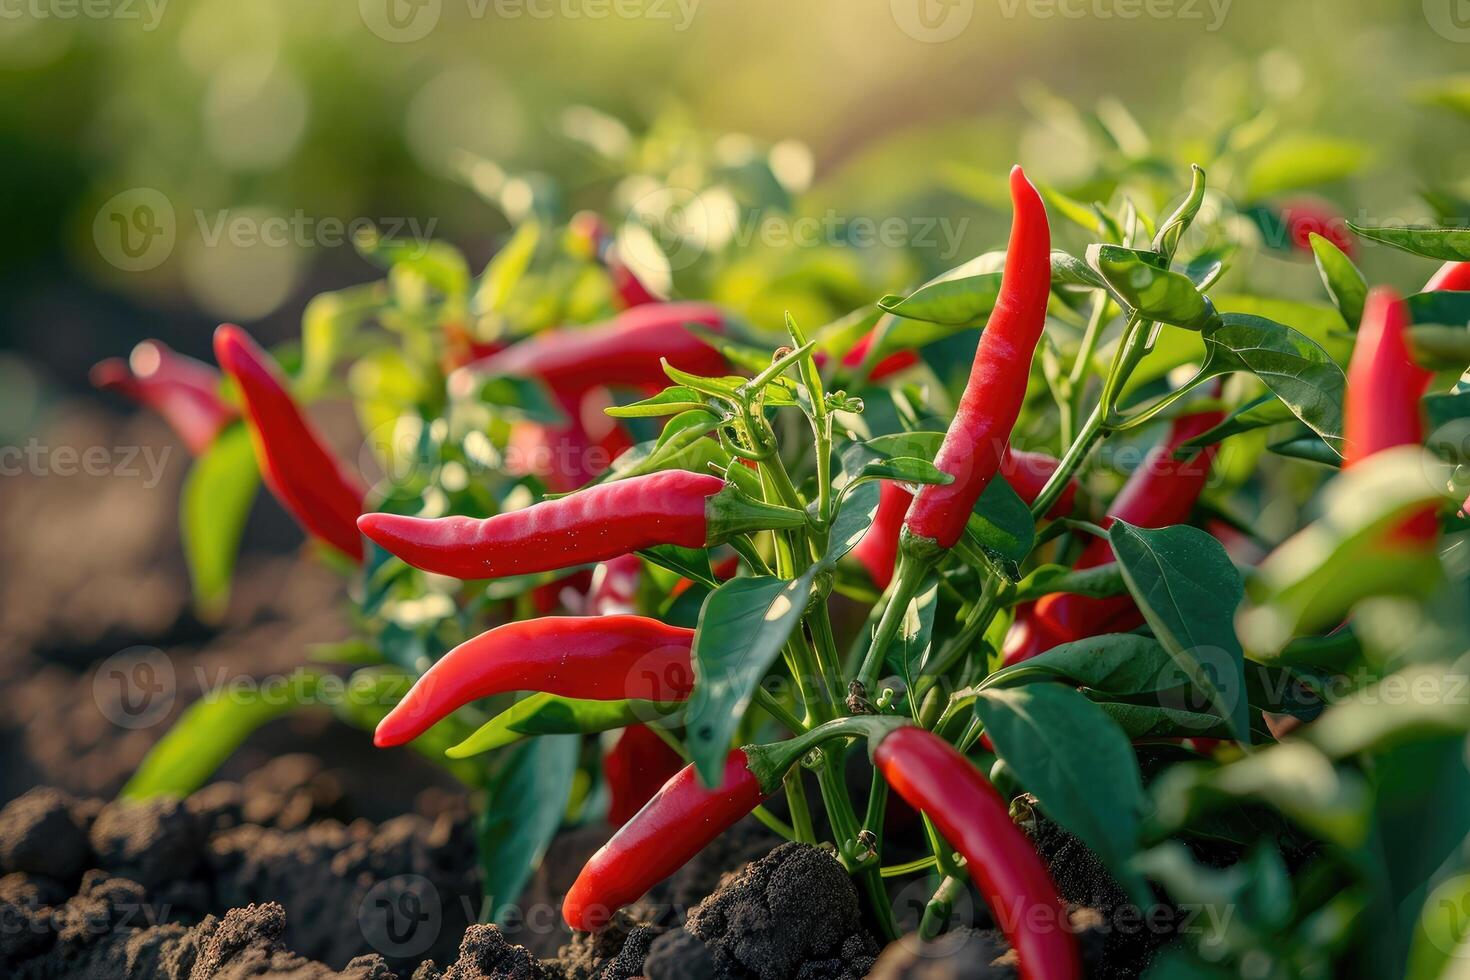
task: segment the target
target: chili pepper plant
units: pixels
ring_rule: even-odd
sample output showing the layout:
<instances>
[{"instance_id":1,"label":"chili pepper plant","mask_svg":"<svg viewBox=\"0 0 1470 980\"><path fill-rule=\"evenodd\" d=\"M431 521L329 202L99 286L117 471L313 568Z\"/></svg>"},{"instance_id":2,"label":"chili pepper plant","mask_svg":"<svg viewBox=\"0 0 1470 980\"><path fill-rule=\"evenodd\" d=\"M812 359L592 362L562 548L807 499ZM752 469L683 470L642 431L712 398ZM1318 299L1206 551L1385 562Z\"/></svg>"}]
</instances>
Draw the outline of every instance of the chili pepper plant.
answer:
<instances>
[{"instance_id":1,"label":"chili pepper plant","mask_svg":"<svg viewBox=\"0 0 1470 980\"><path fill-rule=\"evenodd\" d=\"M486 918L505 916L560 828L607 819L616 828L566 893L569 925L594 931L747 815L786 838L827 847L856 880L872 930L891 941L903 931L890 895L917 880L929 897L917 929L927 938L949 929L957 900L973 883L1031 979L1079 976L1080 956L1057 880L1025 829L1054 824L1090 849L1132 903L1231 910L1178 933L1152 966L1159 977L1250 969L1250 976L1437 975L1457 947L1437 903L1464 903L1469 777L1465 766L1466 520L1453 486L1470 408L1465 335L1470 230L1351 226L1356 241L1451 263L1408 298L1364 279L1347 238L1309 233L1290 269L1305 296L1272 299L1249 292L1250 266L1271 244L1217 206L1225 197L1198 165L1144 178L1117 173L1095 205L1010 173L1008 243L901 293L860 296L834 284L830 320L751 320L721 302L674 300L629 258L642 238L595 216L526 216L478 277L449 245L362 240L358 247L387 267L384 280L313 300L298 344L268 354L236 326L221 327L214 346L223 377L156 344L98 368L97 381L161 411L200 456L184 495L183 522L201 608L219 610L256 474L350 583L356 636L315 653L286 703L201 702L153 752L125 793L187 793L250 728L293 705L329 702L384 747L408 744L443 764L477 794ZM333 453L303 406L344 387L369 438L359 458ZM710 289L727 254L687 271L685 284ZM918 821L890 828L891 798L919 811Z\"/></svg>"}]
</instances>

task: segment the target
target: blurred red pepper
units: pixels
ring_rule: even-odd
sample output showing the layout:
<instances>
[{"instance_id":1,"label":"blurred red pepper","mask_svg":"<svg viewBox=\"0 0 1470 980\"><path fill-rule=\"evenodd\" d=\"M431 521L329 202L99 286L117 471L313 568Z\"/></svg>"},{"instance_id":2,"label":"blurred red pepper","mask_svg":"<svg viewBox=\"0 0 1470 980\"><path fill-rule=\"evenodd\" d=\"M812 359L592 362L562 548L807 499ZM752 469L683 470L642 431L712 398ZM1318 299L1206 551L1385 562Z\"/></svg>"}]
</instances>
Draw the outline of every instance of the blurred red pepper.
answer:
<instances>
[{"instance_id":1,"label":"blurred red pepper","mask_svg":"<svg viewBox=\"0 0 1470 980\"><path fill-rule=\"evenodd\" d=\"M1348 226L1345 218L1327 201L1316 198L1297 198L1282 203L1278 208L1287 238L1287 243L1309 255L1313 253L1309 237L1314 233L1326 239L1347 255L1352 257L1356 252L1356 240Z\"/></svg>"},{"instance_id":2,"label":"blurred red pepper","mask_svg":"<svg viewBox=\"0 0 1470 980\"><path fill-rule=\"evenodd\" d=\"M1408 306L1391 288L1377 287L1369 293L1347 373L1347 394L1344 410L1346 452L1343 466L1347 470L1379 452L1405 445L1421 445L1425 438L1421 400L1434 375L1414 362L1405 336L1412 320ZM1417 547L1433 542L1438 532L1438 519L1432 505L1409 516L1395 528L1389 539Z\"/></svg>"},{"instance_id":3,"label":"blurred red pepper","mask_svg":"<svg viewBox=\"0 0 1470 980\"><path fill-rule=\"evenodd\" d=\"M616 910L641 898L651 887L666 878L780 787L780 781L766 787L748 766L744 750L737 749L728 754L723 779L716 790L702 786L692 764L677 772L612 838L590 858L567 893L563 906L564 920L574 929L593 932L607 925Z\"/></svg>"},{"instance_id":4,"label":"blurred red pepper","mask_svg":"<svg viewBox=\"0 0 1470 980\"><path fill-rule=\"evenodd\" d=\"M215 332L214 345L217 361L239 390L260 469L268 488L306 531L356 562L363 559L363 546L356 524L366 492L359 480L327 447L287 390L274 359L237 326L223 325Z\"/></svg>"},{"instance_id":5,"label":"blurred red pepper","mask_svg":"<svg viewBox=\"0 0 1470 980\"><path fill-rule=\"evenodd\" d=\"M607 819L609 824L615 828L621 827L642 809L664 784L684 767L684 759L655 732L645 725L634 725L625 729L614 746L603 758L603 773L609 787L610 801Z\"/></svg>"},{"instance_id":6,"label":"blurred red pepper","mask_svg":"<svg viewBox=\"0 0 1470 980\"><path fill-rule=\"evenodd\" d=\"M804 513L748 500L715 476L674 470L589 487L567 496L480 520L459 516L429 519L383 513L365 514L357 523L364 534L411 565L427 571L469 580L528 574L602 561L664 543L697 549L722 543L734 534L752 530L799 526L806 521Z\"/></svg>"},{"instance_id":7,"label":"blurred red pepper","mask_svg":"<svg viewBox=\"0 0 1470 980\"><path fill-rule=\"evenodd\" d=\"M694 632L640 616L598 616L590 617L547 617L503 624L460 644L431 666L376 728L374 743L383 748L408 742L459 707L484 697L519 691L545 692L568 698L599 700L639 699L666 702L684 701L693 686L691 651Z\"/></svg>"},{"instance_id":8,"label":"blurred red pepper","mask_svg":"<svg viewBox=\"0 0 1470 980\"><path fill-rule=\"evenodd\" d=\"M616 294L625 309L647 304L662 302L640 280L621 258L604 221L595 212L583 211L573 216L569 225L571 233L589 250L593 258L601 264L611 280Z\"/></svg>"},{"instance_id":9,"label":"blurred red pepper","mask_svg":"<svg viewBox=\"0 0 1470 980\"><path fill-rule=\"evenodd\" d=\"M956 478L951 484L922 486L909 510L903 526L915 538L948 550L959 540L977 500L998 471L1028 387L1032 358L1044 327L1051 282L1050 236L1047 215L1039 194L1017 166L1009 177L1015 215L998 299L981 335L970 374L955 415L937 455L934 465Z\"/></svg>"},{"instance_id":10,"label":"blurred red pepper","mask_svg":"<svg viewBox=\"0 0 1470 980\"><path fill-rule=\"evenodd\" d=\"M1206 484L1216 447L1207 447L1189 459L1175 459L1174 452L1182 444L1214 427L1225 417L1222 411L1212 410L1180 417L1173 422L1165 439L1151 451L1116 496L1102 525L1109 526L1118 518L1139 527L1160 528L1187 521ZM1102 599L1059 593L1048 595L1021 609L1005 644L1005 663L1010 664L1033 657L1062 643L1110 632L1130 631L1143 621L1131 598L1124 596ZM1091 538L1074 568L1083 569L1097 567L1116 560L1109 543L1103 538Z\"/></svg>"},{"instance_id":11,"label":"blurred red pepper","mask_svg":"<svg viewBox=\"0 0 1470 980\"><path fill-rule=\"evenodd\" d=\"M506 453L506 472L516 475L534 475L554 493L567 493L584 485L602 474L616 458L633 445L627 431L601 410L612 403L601 388L586 392L557 397L568 420L565 424L552 425L523 421L513 425Z\"/></svg>"},{"instance_id":12,"label":"blurred red pepper","mask_svg":"<svg viewBox=\"0 0 1470 980\"><path fill-rule=\"evenodd\" d=\"M581 327L565 327L544 331L463 368L450 379L452 392L466 395L473 389L476 376L538 377L560 396L580 395L594 386L619 386L661 389L670 383L661 366L661 358L684 372L705 375L721 375L728 369L723 355L685 327L692 323L720 333L727 327L727 316L714 305L690 302L645 304L628 310L609 322Z\"/></svg>"},{"instance_id":13,"label":"blurred red pepper","mask_svg":"<svg viewBox=\"0 0 1470 980\"><path fill-rule=\"evenodd\" d=\"M1005 800L959 751L935 734L914 726L898 727L870 746L874 764L897 795L928 816L940 833L966 860L966 870L979 888L1004 935L1016 951L1022 980L1070 980L1081 976L1080 960L1067 909L1032 843L1011 819Z\"/></svg>"},{"instance_id":14,"label":"blurred red pepper","mask_svg":"<svg viewBox=\"0 0 1470 980\"><path fill-rule=\"evenodd\" d=\"M89 377L94 387L115 392L155 411L165 420L194 455L202 455L210 446L221 430L238 417L238 413L220 397L220 374L208 364L178 353L159 341L147 340L135 346L128 359L109 358L92 367Z\"/></svg>"},{"instance_id":15,"label":"blurred red pepper","mask_svg":"<svg viewBox=\"0 0 1470 980\"><path fill-rule=\"evenodd\" d=\"M917 352L909 350L902 350L887 355L874 364L867 374L867 380L876 383L918 364L921 360ZM853 372L861 368L876 337L876 331L869 331L842 358L842 365Z\"/></svg>"}]
</instances>

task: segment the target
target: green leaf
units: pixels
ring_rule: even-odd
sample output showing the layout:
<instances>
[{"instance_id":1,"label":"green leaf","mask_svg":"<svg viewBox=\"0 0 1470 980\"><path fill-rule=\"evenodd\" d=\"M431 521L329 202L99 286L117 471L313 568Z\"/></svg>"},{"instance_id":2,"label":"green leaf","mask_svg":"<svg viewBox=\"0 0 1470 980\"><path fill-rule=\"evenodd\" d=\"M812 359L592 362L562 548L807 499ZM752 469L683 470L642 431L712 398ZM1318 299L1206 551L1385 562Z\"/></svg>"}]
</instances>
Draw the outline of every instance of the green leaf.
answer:
<instances>
[{"instance_id":1,"label":"green leaf","mask_svg":"<svg viewBox=\"0 0 1470 980\"><path fill-rule=\"evenodd\" d=\"M580 753L581 737L574 735L551 735L535 740L516 750L487 791L487 805L478 823L477 836L483 894L493 922L500 923L513 908L560 826L572 791Z\"/></svg>"},{"instance_id":2,"label":"green leaf","mask_svg":"<svg viewBox=\"0 0 1470 980\"><path fill-rule=\"evenodd\" d=\"M865 464L859 474L860 479L887 479L909 484L948 484L954 481L954 476L938 469L930 460L913 457L890 457Z\"/></svg>"},{"instance_id":3,"label":"green leaf","mask_svg":"<svg viewBox=\"0 0 1470 980\"><path fill-rule=\"evenodd\" d=\"M1021 562L1030 554L1035 542L1035 524L1028 506L1004 479L996 478L989 483L979 499L965 529L964 538L972 544L1009 561Z\"/></svg>"},{"instance_id":4,"label":"green leaf","mask_svg":"<svg viewBox=\"0 0 1470 980\"><path fill-rule=\"evenodd\" d=\"M1056 285L1083 287L1093 289L1107 289L1107 282L1084 261L1067 252L1053 249L1051 256L1052 282Z\"/></svg>"},{"instance_id":5,"label":"green leaf","mask_svg":"<svg viewBox=\"0 0 1470 980\"><path fill-rule=\"evenodd\" d=\"M1107 634L1059 645L1035 657L998 670L980 683L980 689L1013 687L1036 682L1059 681L1083 687L1107 697L1134 697L1172 688L1182 679L1173 668L1173 658L1155 638L1132 634Z\"/></svg>"},{"instance_id":6,"label":"green leaf","mask_svg":"<svg viewBox=\"0 0 1470 980\"><path fill-rule=\"evenodd\" d=\"M888 295L878 301L879 308L898 317L956 327L973 326L989 315L997 300L1002 274L993 255L984 255L947 272L925 284L907 297Z\"/></svg>"},{"instance_id":7,"label":"green leaf","mask_svg":"<svg viewBox=\"0 0 1470 980\"><path fill-rule=\"evenodd\" d=\"M447 297L462 298L467 294L470 276L467 263L459 250L444 241L383 238L374 230L354 237L354 245L363 256L390 269L398 276L410 272Z\"/></svg>"},{"instance_id":8,"label":"green leaf","mask_svg":"<svg viewBox=\"0 0 1470 980\"><path fill-rule=\"evenodd\" d=\"M692 652L696 684L688 704L686 728L691 755L704 784L711 787L719 785L733 733L754 695L755 688L781 653L801 619L811 595L813 581L820 567L815 565L795 581L760 575L738 578L723 583L708 596L701 611Z\"/></svg>"},{"instance_id":9,"label":"green leaf","mask_svg":"<svg viewBox=\"0 0 1470 980\"><path fill-rule=\"evenodd\" d=\"M483 314L499 312L505 309L516 286L525 275L535 255L540 239L540 226L534 221L526 221L519 226L486 266L475 294L473 306L475 312Z\"/></svg>"},{"instance_id":10,"label":"green leaf","mask_svg":"<svg viewBox=\"0 0 1470 980\"><path fill-rule=\"evenodd\" d=\"M1180 445L1180 452L1202 448L1214 444L1234 435L1295 420L1293 411L1272 393L1267 393L1256 398L1236 409L1221 422L1204 432Z\"/></svg>"},{"instance_id":11,"label":"green leaf","mask_svg":"<svg viewBox=\"0 0 1470 980\"><path fill-rule=\"evenodd\" d=\"M1214 306L1187 277L1163 267L1163 259L1155 253L1118 246L1094 244L1088 251L1089 262L1118 294L1146 319L1174 325L1193 330L1205 329L1219 320Z\"/></svg>"},{"instance_id":12,"label":"green leaf","mask_svg":"<svg viewBox=\"0 0 1470 980\"><path fill-rule=\"evenodd\" d=\"M1142 704L1120 701L1102 700L1098 705L1133 741L1188 738L1233 738L1231 724L1214 712L1204 713L1175 706L1156 704Z\"/></svg>"},{"instance_id":13,"label":"green leaf","mask_svg":"<svg viewBox=\"0 0 1470 980\"><path fill-rule=\"evenodd\" d=\"M1318 436L1303 429L1298 436L1271 444L1266 448L1271 452L1282 457L1301 460L1335 468L1340 468L1342 464L1342 456Z\"/></svg>"},{"instance_id":14,"label":"green leaf","mask_svg":"<svg viewBox=\"0 0 1470 980\"><path fill-rule=\"evenodd\" d=\"M1349 221L1349 227L1358 235L1366 239L1388 245L1413 254L1436 259L1451 261L1470 261L1470 229L1417 226L1365 226Z\"/></svg>"},{"instance_id":15,"label":"green leaf","mask_svg":"<svg viewBox=\"0 0 1470 980\"><path fill-rule=\"evenodd\" d=\"M1113 869L1123 869L1136 850L1140 820L1145 804L1138 765L1127 737L1105 713L1076 690L1053 684L1037 684L1019 688L978 691L974 708L997 752L1051 818L1078 837Z\"/></svg>"},{"instance_id":16,"label":"green leaf","mask_svg":"<svg viewBox=\"0 0 1470 980\"><path fill-rule=\"evenodd\" d=\"M867 482L855 487L842 495L839 509L828 532L828 546L820 563L826 568L831 568L858 544L871 526L879 505L880 489L876 483Z\"/></svg>"},{"instance_id":17,"label":"green leaf","mask_svg":"<svg viewBox=\"0 0 1470 980\"><path fill-rule=\"evenodd\" d=\"M362 323L385 302L386 292L380 282L319 294L307 303L302 315L302 361L295 385L298 395L309 396L319 391L328 381L344 347Z\"/></svg>"},{"instance_id":18,"label":"green leaf","mask_svg":"<svg viewBox=\"0 0 1470 980\"><path fill-rule=\"evenodd\" d=\"M180 506L180 530L198 616L207 621L215 621L225 612L244 526L261 480L247 429L241 423L224 430L192 467L182 490Z\"/></svg>"},{"instance_id":19,"label":"green leaf","mask_svg":"<svg viewBox=\"0 0 1470 980\"><path fill-rule=\"evenodd\" d=\"M1012 605L1035 600L1050 593L1066 593L1095 598L1106 598L1126 594L1126 587L1122 579L1121 572L1116 563L1111 563L1082 570L1057 565L1045 565L1038 568L1022 580L1008 601Z\"/></svg>"},{"instance_id":20,"label":"green leaf","mask_svg":"<svg viewBox=\"0 0 1470 980\"><path fill-rule=\"evenodd\" d=\"M1204 201L1206 185L1205 172L1197 165L1191 165L1192 177L1191 188L1184 200L1172 214L1162 222L1152 242L1152 250L1165 258L1166 262L1173 259L1180 240L1195 219Z\"/></svg>"},{"instance_id":21,"label":"green leaf","mask_svg":"<svg viewBox=\"0 0 1470 980\"><path fill-rule=\"evenodd\" d=\"M1250 167L1246 177L1246 197L1255 199L1333 182L1350 176L1359 171L1369 160L1369 152L1362 144L1352 141L1308 134L1300 134L1275 140L1260 153Z\"/></svg>"},{"instance_id":22,"label":"green leaf","mask_svg":"<svg viewBox=\"0 0 1470 980\"><path fill-rule=\"evenodd\" d=\"M616 418L635 418L669 416L676 415L689 411L700 410L710 411L711 407L702 394L690 388L682 386L669 386L654 396L628 405L616 406L605 409L605 415Z\"/></svg>"},{"instance_id":23,"label":"green leaf","mask_svg":"<svg viewBox=\"0 0 1470 980\"><path fill-rule=\"evenodd\" d=\"M1337 245L1313 231L1309 236L1319 274L1330 297L1349 325L1357 325L1361 319L1368 289L1365 279L1352 260Z\"/></svg>"},{"instance_id":24,"label":"green leaf","mask_svg":"<svg viewBox=\"0 0 1470 980\"><path fill-rule=\"evenodd\" d=\"M1437 291L1415 294L1406 298L1414 325L1443 325L1462 329L1470 325L1470 293L1459 291Z\"/></svg>"},{"instance_id":25,"label":"green leaf","mask_svg":"<svg viewBox=\"0 0 1470 980\"><path fill-rule=\"evenodd\" d=\"M1239 368L1248 370L1264 383L1297 416L1341 456L1343 448L1343 406L1346 384L1344 372L1323 348L1309 338L1287 326L1257 316L1229 313L1223 316L1221 326L1206 334L1207 356L1205 370L1220 373Z\"/></svg>"},{"instance_id":26,"label":"green leaf","mask_svg":"<svg viewBox=\"0 0 1470 980\"><path fill-rule=\"evenodd\" d=\"M462 759L518 742L526 738L543 735L595 733L617 729L654 720L667 721L683 705L636 700L602 701L565 698L544 692L528 696L484 724L466 739L446 749L445 754L451 759Z\"/></svg>"},{"instance_id":27,"label":"green leaf","mask_svg":"<svg viewBox=\"0 0 1470 980\"><path fill-rule=\"evenodd\" d=\"M1268 656L1284 647L1296 635L1335 625L1356 602L1370 595L1426 595L1442 578L1441 566L1433 549L1396 547L1385 539L1385 532L1417 510L1434 505L1441 497L1440 487L1448 485L1450 469L1417 448L1408 446L1378 453L1332 480L1322 498L1322 517L1283 543L1262 563L1249 583L1250 604L1240 615L1240 633L1255 656Z\"/></svg>"},{"instance_id":28,"label":"green leaf","mask_svg":"<svg viewBox=\"0 0 1470 980\"><path fill-rule=\"evenodd\" d=\"M283 684L241 688L231 685L207 693L188 707L165 736L155 744L119 794L123 799L145 799L160 796L183 798L202 786L226 759L259 727L299 707L316 704L320 673L298 669Z\"/></svg>"},{"instance_id":29,"label":"green leaf","mask_svg":"<svg viewBox=\"0 0 1470 980\"><path fill-rule=\"evenodd\" d=\"M938 576L931 573L925 579L906 608L897 636L887 655L910 690L914 689L914 680L922 671L929 654L938 599Z\"/></svg>"},{"instance_id":30,"label":"green leaf","mask_svg":"<svg viewBox=\"0 0 1470 980\"><path fill-rule=\"evenodd\" d=\"M1249 707L1246 694L1242 651L1234 631L1234 616L1244 594L1240 576L1219 542L1204 531L1183 525L1154 530L1139 528L1120 520L1111 525L1108 535L1129 588L1155 635L1205 701L1230 722L1237 738L1247 740Z\"/></svg>"}]
</instances>

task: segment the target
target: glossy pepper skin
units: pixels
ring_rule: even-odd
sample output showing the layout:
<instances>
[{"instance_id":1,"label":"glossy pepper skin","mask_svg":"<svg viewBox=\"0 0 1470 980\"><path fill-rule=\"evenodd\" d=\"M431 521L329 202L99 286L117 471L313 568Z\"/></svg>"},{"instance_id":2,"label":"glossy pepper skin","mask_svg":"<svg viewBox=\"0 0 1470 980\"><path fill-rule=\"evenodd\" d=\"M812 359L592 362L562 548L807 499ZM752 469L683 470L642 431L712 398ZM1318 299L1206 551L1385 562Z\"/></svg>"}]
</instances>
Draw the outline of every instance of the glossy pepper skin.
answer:
<instances>
[{"instance_id":1,"label":"glossy pepper skin","mask_svg":"<svg viewBox=\"0 0 1470 980\"><path fill-rule=\"evenodd\" d=\"M1032 843L1012 821L1005 800L958 750L934 734L912 725L894 729L871 748L874 764L900 798L928 816L945 839L966 858L967 869L1018 955L1022 980L1067 980L1081 976L1080 958L1069 925L1068 912Z\"/></svg>"},{"instance_id":2,"label":"glossy pepper skin","mask_svg":"<svg viewBox=\"0 0 1470 980\"><path fill-rule=\"evenodd\" d=\"M220 375L214 368L196 359L179 354L160 341L148 340L136 345L128 359L110 358L100 362L92 368L88 379L99 389L115 392L158 413L171 427L194 456L207 451L221 430L239 416L219 395Z\"/></svg>"},{"instance_id":3,"label":"glossy pepper skin","mask_svg":"<svg viewBox=\"0 0 1470 980\"><path fill-rule=\"evenodd\" d=\"M1165 439L1152 449L1115 498L1102 524L1105 528L1118 519L1147 529L1164 527L1187 521L1207 482L1215 448L1211 445L1189 459L1176 459L1173 452L1184 443L1209 430L1223 420L1223 412L1211 410L1180 417L1173 422ZM1005 663L1010 664L1033 657L1060 644L1105 633L1128 631L1143 621L1133 601L1125 596L1102 599L1058 593L1045 596L1020 612L1005 645ZM1106 565L1116 560L1108 540L1092 537L1074 567L1080 570Z\"/></svg>"},{"instance_id":4,"label":"glossy pepper skin","mask_svg":"<svg viewBox=\"0 0 1470 980\"><path fill-rule=\"evenodd\" d=\"M903 521L913 497L900 484L885 480L881 486L879 506L872 525L851 554L861 563L879 588L886 589L893 577ZM1023 451L1008 448L1001 462L1000 473L1027 505L1034 502L1060 463L1056 458L1044 453ZM1074 507L1079 485L1076 479L1072 478L1046 516L1053 519L1070 514Z\"/></svg>"},{"instance_id":5,"label":"glossy pepper skin","mask_svg":"<svg viewBox=\"0 0 1470 980\"><path fill-rule=\"evenodd\" d=\"M1425 435L1421 402L1433 375L1413 361L1405 335L1412 321L1408 305L1391 289L1381 287L1370 291L1347 372L1347 395L1344 406L1345 470L1354 467L1378 452L1404 445L1422 445ZM1390 533L1389 540L1416 547L1433 542L1438 532L1438 520L1432 505L1409 516Z\"/></svg>"},{"instance_id":6,"label":"glossy pepper skin","mask_svg":"<svg viewBox=\"0 0 1470 980\"><path fill-rule=\"evenodd\" d=\"M694 684L690 653L695 631L667 625L647 617L619 615L590 617L546 617L503 624L460 644L435 663L378 725L373 739L379 747L395 746L412 740L459 707L484 697L518 691L546 692L564 697L591 700L619 700L632 697L665 702L684 701Z\"/></svg>"},{"instance_id":7,"label":"glossy pepper skin","mask_svg":"<svg viewBox=\"0 0 1470 980\"><path fill-rule=\"evenodd\" d=\"M1418 445L1424 441L1424 427L1420 401L1433 375L1413 361L1405 336L1412 319L1407 306L1393 290L1379 287L1369 293L1347 373L1347 397L1344 407L1346 449L1343 466L1350 467L1378 452L1402 445Z\"/></svg>"},{"instance_id":8,"label":"glossy pepper skin","mask_svg":"<svg viewBox=\"0 0 1470 980\"><path fill-rule=\"evenodd\" d=\"M706 303L648 303L625 311L609 322L583 327L565 327L542 332L464 368L451 379L451 388L457 393L473 384L474 375L537 377L561 396L577 395L595 386L617 386L660 389L670 383L660 364L663 358L676 368L694 374L721 375L727 368L724 356L686 328L685 324L698 324L715 331L724 331L727 319L722 309Z\"/></svg>"},{"instance_id":9,"label":"glossy pepper skin","mask_svg":"<svg viewBox=\"0 0 1470 980\"><path fill-rule=\"evenodd\" d=\"M664 784L684 767L684 760L660 736L646 725L633 725L624 730L613 747L603 759L603 772L610 798L607 820L614 829L623 826L655 795Z\"/></svg>"},{"instance_id":10,"label":"glossy pepper skin","mask_svg":"<svg viewBox=\"0 0 1470 980\"><path fill-rule=\"evenodd\" d=\"M363 545L355 523L363 508L365 489L357 477L330 451L288 392L273 358L236 325L222 325L214 335L214 350L220 366L239 388L257 459L267 486L306 531L358 563L363 559Z\"/></svg>"},{"instance_id":11,"label":"glossy pepper skin","mask_svg":"<svg viewBox=\"0 0 1470 980\"><path fill-rule=\"evenodd\" d=\"M1448 291L1470 291L1470 262L1459 262L1451 261L1445 263L1425 285L1423 292Z\"/></svg>"},{"instance_id":12,"label":"glossy pepper skin","mask_svg":"<svg viewBox=\"0 0 1470 980\"><path fill-rule=\"evenodd\" d=\"M365 535L412 566L431 572L469 580L528 574L610 559L658 544L671 544L692 548L704 548L708 542L707 503L725 487L720 477L675 470L594 486L567 496L484 519L457 517L426 519L379 513L364 515L357 523Z\"/></svg>"},{"instance_id":13,"label":"glossy pepper skin","mask_svg":"<svg viewBox=\"0 0 1470 980\"><path fill-rule=\"evenodd\" d=\"M1018 166L1010 175L1014 215L1007 257L997 302L982 333L968 379L956 413L935 460L936 467L956 477L952 484L923 486L908 511L904 528L916 538L930 541L947 550L958 541L977 499L997 472L1026 393L1032 359L1044 326L1051 279L1049 226L1041 197Z\"/></svg>"},{"instance_id":14,"label":"glossy pepper skin","mask_svg":"<svg viewBox=\"0 0 1470 980\"><path fill-rule=\"evenodd\" d=\"M567 893L562 911L566 923L575 930L594 931L606 926L616 910L641 898L648 890L684 865L709 843L764 801L772 790L764 787L748 766L744 750L736 749L728 755L720 787L711 790L701 784L692 764L680 770L588 861Z\"/></svg>"}]
</instances>

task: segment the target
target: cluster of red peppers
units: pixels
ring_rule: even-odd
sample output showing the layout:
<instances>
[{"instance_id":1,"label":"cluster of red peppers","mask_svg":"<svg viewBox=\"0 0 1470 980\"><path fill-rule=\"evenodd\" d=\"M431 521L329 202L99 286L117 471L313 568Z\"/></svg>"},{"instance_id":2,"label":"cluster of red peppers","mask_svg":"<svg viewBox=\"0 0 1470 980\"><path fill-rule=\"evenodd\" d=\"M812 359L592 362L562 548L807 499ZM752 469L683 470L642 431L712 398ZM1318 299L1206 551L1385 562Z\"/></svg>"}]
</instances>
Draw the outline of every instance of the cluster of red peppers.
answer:
<instances>
[{"instance_id":1,"label":"cluster of red peppers","mask_svg":"<svg viewBox=\"0 0 1470 980\"><path fill-rule=\"evenodd\" d=\"M221 395L221 375L153 341L94 369L94 382L158 410L196 455L243 415L268 488L311 536L355 562L363 561L363 535L417 569L465 580L495 579L593 565L578 614L507 623L462 643L437 661L376 727L378 746L402 745L471 701L499 694L536 691L574 699L683 702L693 693L693 631L634 614L641 564L635 552L664 545L703 550L752 532L806 526L806 512L753 499L717 476L674 470L576 489L598 474L597 467L572 465L549 483L571 494L487 518L422 518L364 511L366 491L357 475L331 452L293 398L276 362L240 328L226 325L215 334L215 357L238 396L239 411ZM999 475L1029 504L1042 497L1061 465L1055 458L1010 447L1051 296L1050 230L1041 196L1018 167L1009 176L1014 215L1001 287L934 465L952 480L910 489L885 482L875 522L853 553L878 586L894 591L888 613L902 616L906 590L958 542L984 489ZM886 715L837 718L830 737L866 737L875 768L893 791L926 816L960 855L1017 951L1023 978L1078 977L1080 966L1065 907L1034 848L1011 820L1004 800L962 753L933 733ZM565 899L564 916L575 929L597 929L779 789L797 757L789 747L822 729L777 746L747 746L729 753L720 786L708 789L656 731L638 725L625 730L606 762L616 834L586 864ZM583 417L588 397L614 386L653 393L665 385L664 363L693 374L721 374L726 358L688 326L722 334L730 324L721 309L703 304L660 302L618 259L599 223L579 226L614 282L624 312L605 324L549 331L505 348L482 348L450 378L451 391L470 395L479 377L535 377L552 392L570 417L565 427L528 429L532 441L614 451L628 440L615 423L595 432ZM1412 362L1407 345L1408 307L1388 289L1377 289L1368 298L1348 374L1345 466L1424 437L1419 405L1430 375ZM1117 495L1105 520L1159 528L1186 520L1205 485L1215 447L1180 453L1224 418L1214 409L1181 416ZM1135 628L1142 620L1131 599L1056 594L1022 608L1005 646L1006 661L1017 662L1074 639ZM1408 517L1394 535L1417 545L1433 539L1438 529L1432 509ZM1428 289L1470 289L1470 263L1447 265ZM914 366L918 356L903 350L867 367L874 381ZM1115 560L1107 541L1095 538L1074 565L1091 569ZM847 369L866 366L877 334L869 333L842 358ZM1046 516L1070 514L1078 487L1069 479ZM886 613L858 681L868 680L891 618Z\"/></svg>"}]
</instances>

